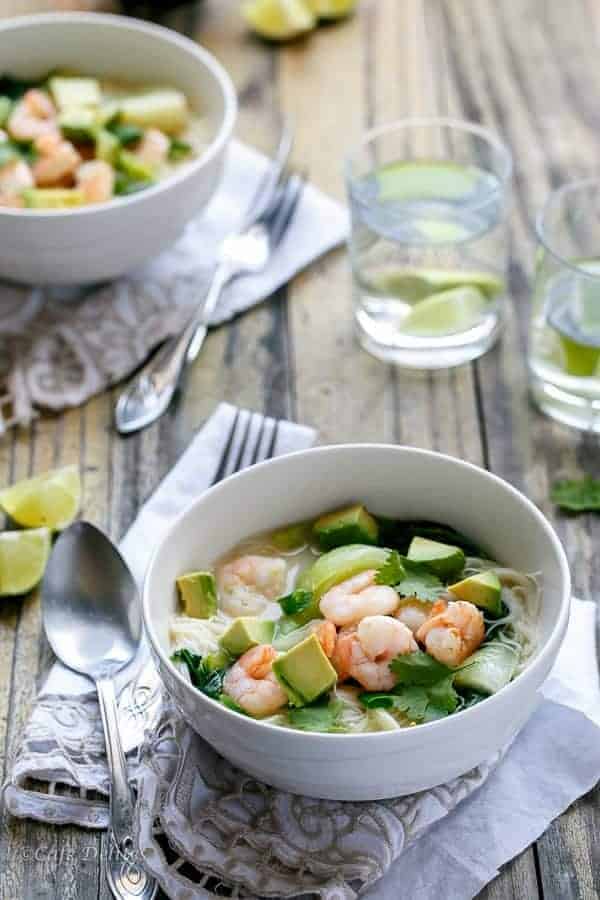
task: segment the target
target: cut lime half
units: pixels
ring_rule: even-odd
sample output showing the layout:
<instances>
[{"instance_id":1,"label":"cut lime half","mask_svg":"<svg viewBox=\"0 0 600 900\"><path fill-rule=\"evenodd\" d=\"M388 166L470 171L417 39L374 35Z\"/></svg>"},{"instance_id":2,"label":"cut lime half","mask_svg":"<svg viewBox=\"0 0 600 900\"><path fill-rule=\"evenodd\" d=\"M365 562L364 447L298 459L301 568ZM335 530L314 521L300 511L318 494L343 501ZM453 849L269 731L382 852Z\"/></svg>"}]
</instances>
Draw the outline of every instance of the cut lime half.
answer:
<instances>
[{"instance_id":1,"label":"cut lime half","mask_svg":"<svg viewBox=\"0 0 600 900\"><path fill-rule=\"evenodd\" d=\"M463 286L432 295L418 302L400 326L403 333L418 336L438 337L467 330L477 324L488 302L482 291L475 287Z\"/></svg>"},{"instance_id":2,"label":"cut lime half","mask_svg":"<svg viewBox=\"0 0 600 900\"><path fill-rule=\"evenodd\" d=\"M273 40L285 40L293 38L311 30L316 26L316 17L305 0L245 0L241 7L243 15L250 26L260 36Z\"/></svg>"},{"instance_id":3,"label":"cut lime half","mask_svg":"<svg viewBox=\"0 0 600 900\"><path fill-rule=\"evenodd\" d=\"M452 270L434 269L405 268L386 272L379 277L377 286L380 290L411 302L422 300L433 294L460 287L476 287L488 300L504 292L504 283L502 279L493 273L485 271L456 269Z\"/></svg>"},{"instance_id":4,"label":"cut lime half","mask_svg":"<svg viewBox=\"0 0 600 900\"><path fill-rule=\"evenodd\" d=\"M448 200L455 201L473 194L482 177L480 169L449 162L420 160L395 162L380 167L375 173L378 189L378 198L379 202L394 201L413 201L424 200L441 201Z\"/></svg>"},{"instance_id":5,"label":"cut lime half","mask_svg":"<svg viewBox=\"0 0 600 900\"><path fill-rule=\"evenodd\" d=\"M357 0L306 0L308 6L317 17L321 19L333 20L345 17L354 11L357 4Z\"/></svg>"},{"instance_id":6,"label":"cut lime half","mask_svg":"<svg viewBox=\"0 0 600 900\"><path fill-rule=\"evenodd\" d=\"M0 597L15 596L27 593L35 587L42 579L50 551L51 541L51 532L46 528L24 531L8 531L0 534Z\"/></svg>"},{"instance_id":7,"label":"cut lime half","mask_svg":"<svg viewBox=\"0 0 600 900\"><path fill-rule=\"evenodd\" d=\"M53 530L61 530L71 523L78 512L81 500L81 483L77 466L67 466L20 482L0 492L0 507L18 524L27 528L47 527Z\"/></svg>"},{"instance_id":8,"label":"cut lime half","mask_svg":"<svg viewBox=\"0 0 600 900\"><path fill-rule=\"evenodd\" d=\"M564 367L567 374L580 377L587 377L594 376L598 371L600 360L600 348L586 345L578 342L564 335L559 333L559 338L563 353Z\"/></svg>"}]
</instances>

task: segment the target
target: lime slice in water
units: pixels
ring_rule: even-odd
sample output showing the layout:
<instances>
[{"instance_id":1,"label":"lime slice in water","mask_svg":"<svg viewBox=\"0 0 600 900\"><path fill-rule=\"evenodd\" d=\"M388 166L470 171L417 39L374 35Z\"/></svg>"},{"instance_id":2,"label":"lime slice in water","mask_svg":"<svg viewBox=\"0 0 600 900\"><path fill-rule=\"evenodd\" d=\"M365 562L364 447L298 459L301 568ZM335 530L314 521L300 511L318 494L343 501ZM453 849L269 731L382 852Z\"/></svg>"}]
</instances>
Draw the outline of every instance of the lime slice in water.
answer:
<instances>
[{"instance_id":1,"label":"lime slice in water","mask_svg":"<svg viewBox=\"0 0 600 900\"><path fill-rule=\"evenodd\" d=\"M490 299L503 292L504 286L502 279L490 272L483 271L455 269L456 270L405 268L386 272L378 278L377 289L411 302L421 300L433 294L459 287L474 287Z\"/></svg>"},{"instance_id":2,"label":"lime slice in water","mask_svg":"<svg viewBox=\"0 0 600 900\"><path fill-rule=\"evenodd\" d=\"M356 8L357 0L307 0L307 4L315 15L322 19L335 19L342 18L352 12Z\"/></svg>"},{"instance_id":3,"label":"lime slice in water","mask_svg":"<svg viewBox=\"0 0 600 900\"><path fill-rule=\"evenodd\" d=\"M81 485L78 467L68 466L20 482L0 492L0 507L19 525L30 528L45 527L55 530L61 530L71 523L77 514L81 499Z\"/></svg>"},{"instance_id":4,"label":"lime slice in water","mask_svg":"<svg viewBox=\"0 0 600 900\"><path fill-rule=\"evenodd\" d=\"M431 295L417 303L400 326L403 333L419 336L442 336L467 330L477 324L488 301L480 289L470 286L463 286Z\"/></svg>"},{"instance_id":5,"label":"lime slice in water","mask_svg":"<svg viewBox=\"0 0 600 900\"><path fill-rule=\"evenodd\" d=\"M559 338L563 353L564 369L567 374L582 377L588 377L596 374L600 360L600 347L589 346L578 342L564 335L559 333Z\"/></svg>"},{"instance_id":6,"label":"lime slice in water","mask_svg":"<svg viewBox=\"0 0 600 900\"><path fill-rule=\"evenodd\" d=\"M14 596L26 593L36 586L43 576L50 550L51 542L51 532L45 528L26 531L9 531L0 534L0 596Z\"/></svg>"},{"instance_id":7,"label":"lime slice in water","mask_svg":"<svg viewBox=\"0 0 600 900\"><path fill-rule=\"evenodd\" d=\"M292 38L311 30L317 25L315 16L306 0L246 0L241 7L245 19L255 32L261 36L273 40L284 40Z\"/></svg>"},{"instance_id":8,"label":"lime slice in water","mask_svg":"<svg viewBox=\"0 0 600 900\"><path fill-rule=\"evenodd\" d=\"M379 168L374 175L377 181L379 202L394 201L431 200L438 201L451 200L455 201L474 193L481 180L481 170L475 168L449 162L422 161L394 162Z\"/></svg>"}]
</instances>

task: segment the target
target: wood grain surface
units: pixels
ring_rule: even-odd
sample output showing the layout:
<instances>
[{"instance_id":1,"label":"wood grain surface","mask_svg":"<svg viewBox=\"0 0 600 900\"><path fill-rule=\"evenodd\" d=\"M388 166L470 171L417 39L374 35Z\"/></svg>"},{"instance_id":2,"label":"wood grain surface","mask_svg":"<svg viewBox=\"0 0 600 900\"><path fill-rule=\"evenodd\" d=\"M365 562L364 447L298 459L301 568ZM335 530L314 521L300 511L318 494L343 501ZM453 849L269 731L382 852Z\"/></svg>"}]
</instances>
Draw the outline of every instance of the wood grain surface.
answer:
<instances>
[{"instance_id":1,"label":"wood grain surface","mask_svg":"<svg viewBox=\"0 0 600 900\"><path fill-rule=\"evenodd\" d=\"M343 249L328 255L256 309L210 335L183 398L163 420L140 435L123 440L110 427L114 395L104 394L80 409L44 417L0 443L0 486L58 464L79 462L84 480L84 514L118 538L134 518L137 510L221 399L316 426L322 442L388 441L441 450L490 468L526 492L554 522L567 549L579 597L594 598L600 587L600 566L593 551L600 537L600 518L560 518L548 501L549 484L558 475L599 474L598 440L555 425L534 411L527 401L525 348L534 241L531 222L549 188L570 177L597 170L600 153L600 4L591 0L362 0L356 17L280 49L249 37L240 19L237 0L208 0L186 5L162 20L212 49L231 73L242 100L238 136L266 150L273 146L281 114L293 117L298 132L294 157L319 187L343 201L342 159L353 139L371 124L411 114L446 113L485 123L501 134L513 149L516 171L511 223L511 313L501 344L481 360L457 370L419 377L380 364L361 351L353 338L349 268ZM97 834L12 820L0 810L0 900L108 900L110 892L99 876L103 838ZM600 792L598 787L561 816L535 844L505 868L480 897L489 900L590 900L600 897ZM33 595L21 601L4 601L0 609L0 774L4 774L37 687L52 658L41 637L39 597ZM0 0L0 15L85 4Z\"/></svg>"}]
</instances>

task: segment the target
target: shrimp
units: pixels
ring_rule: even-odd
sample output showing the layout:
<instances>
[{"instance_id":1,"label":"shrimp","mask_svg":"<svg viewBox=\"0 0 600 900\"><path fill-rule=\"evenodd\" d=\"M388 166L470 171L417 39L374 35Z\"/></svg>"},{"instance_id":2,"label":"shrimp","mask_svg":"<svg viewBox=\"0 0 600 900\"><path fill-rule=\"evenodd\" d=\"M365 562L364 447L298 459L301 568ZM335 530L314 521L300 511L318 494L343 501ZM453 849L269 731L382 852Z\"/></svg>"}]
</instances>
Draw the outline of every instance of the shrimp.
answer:
<instances>
[{"instance_id":1,"label":"shrimp","mask_svg":"<svg viewBox=\"0 0 600 900\"><path fill-rule=\"evenodd\" d=\"M223 683L223 690L244 710L252 716L261 717L272 715L288 703L288 697L272 670L272 664L277 655L275 649L266 643L249 650L241 656L226 674Z\"/></svg>"},{"instance_id":2,"label":"shrimp","mask_svg":"<svg viewBox=\"0 0 600 900\"><path fill-rule=\"evenodd\" d=\"M225 563L218 568L216 573L221 607L230 616L254 615L262 611L269 600L273 600L283 593L286 581L287 567L285 560L281 558L256 555L245 555Z\"/></svg>"},{"instance_id":3,"label":"shrimp","mask_svg":"<svg viewBox=\"0 0 600 900\"><path fill-rule=\"evenodd\" d=\"M459 665L480 646L485 636L485 629L483 616L480 610L470 602L464 601L447 602L439 599L432 607L432 614L418 630L416 636L419 641L424 644L426 651L437 660L451 667Z\"/></svg>"},{"instance_id":4,"label":"shrimp","mask_svg":"<svg viewBox=\"0 0 600 900\"><path fill-rule=\"evenodd\" d=\"M390 661L396 656L416 652L418 646L409 628L404 624L391 616L383 615L366 616L357 626L344 629L339 634L332 662L338 673L338 680L342 681L349 677L353 678L367 690L374 691L389 691L396 685L396 678L389 668Z\"/></svg>"},{"instance_id":5,"label":"shrimp","mask_svg":"<svg viewBox=\"0 0 600 900\"><path fill-rule=\"evenodd\" d=\"M400 606L395 615L397 619L407 625L414 634L419 628L427 619L431 613L432 607L431 603L419 600L416 596L400 602Z\"/></svg>"},{"instance_id":6,"label":"shrimp","mask_svg":"<svg viewBox=\"0 0 600 900\"><path fill-rule=\"evenodd\" d=\"M56 118L56 109L49 96L41 90L32 89L27 91L16 105L9 118L7 125L10 134L16 141L32 141L43 135L50 134L59 134Z\"/></svg>"},{"instance_id":7,"label":"shrimp","mask_svg":"<svg viewBox=\"0 0 600 900\"><path fill-rule=\"evenodd\" d=\"M21 207L25 204L21 193L26 189L32 187L34 183L33 177L29 166L23 160L12 160L0 168L0 207Z\"/></svg>"},{"instance_id":8,"label":"shrimp","mask_svg":"<svg viewBox=\"0 0 600 900\"><path fill-rule=\"evenodd\" d=\"M159 166L166 161L169 152L171 141L161 130L154 128L149 128L144 134L135 150L135 154L143 163L148 165L153 168Z\"/></svg>"},{"instance_id":9,"label":"shrimp","mask_svg":"<svg viewBox=\"0 0 600 900\"><path fill-rule=\"evenodd\" d=\"M81 161L81 157L72 143L63 139L60 134L48 133L36 138L35 147L40 156L33 166L33 175L37 185L43 186L63 185L66 181L71 181Z\"/></svg>"},{"instance_id":10,"label":"shrimp","mask_svg":"<svg viewBox=\"0 0 600 900\"><path fill-rule=\"evenodd\" d=\"M381 615L388 615L394 613L399 604L399 597L394 589L387 586L375 584L376 570L371 568L339 583L322 595L320 602L320 610L323 616L338 626L354 625L366 616Z\"/></svg>"},{"instance_id":11,"label":"shrimp","mask_svg":"<svg viewBox=\"0 0 600 900\"><path fill-rule=\"evenodd\" d=\"M113 168L106 162L102 160L96 160L81 164L76 172L76 184L84 193L86 203L91 204L105 202L113 196L115 178Z\"/></svg>"},{"instance_id":12,"label":"shrimp","mask_svg":"<svg viewBox=\"0 0 600 900\"><path fill-rule=\"evenodd\" d=\"M315 633L326 656L331 659L335 651L337 636L337 631L335 626L332 622L325 620L318 620L313 623L312 633Z\"/></svg>"}]
</instances>

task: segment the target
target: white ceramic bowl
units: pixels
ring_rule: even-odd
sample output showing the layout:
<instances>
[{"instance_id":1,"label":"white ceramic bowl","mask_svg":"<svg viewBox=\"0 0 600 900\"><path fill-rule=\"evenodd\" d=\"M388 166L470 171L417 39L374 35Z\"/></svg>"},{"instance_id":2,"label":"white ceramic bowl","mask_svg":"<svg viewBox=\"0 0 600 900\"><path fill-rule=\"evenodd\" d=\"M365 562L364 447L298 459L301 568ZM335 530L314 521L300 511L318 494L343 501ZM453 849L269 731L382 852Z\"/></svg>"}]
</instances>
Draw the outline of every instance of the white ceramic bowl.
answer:
<instances>
[{"instance_id":1,"label":"white ceramic bowl","mask_svg":"<svg viewBox=\"0 0 600 900\"><path fill-rule=\"evenodd\" d=\"M192 217L205 207L220 181L225 153L235 123L237 107L235 92L229 76L213 56L193 42L165 28L122 17L89 13L52 13L0 21L0 70L21 77L37 77L57 68L131 82L168 85L183 90L194 109L207 119L211 143L201 157L182 166L175 174L147 190L97 206L65 210L22 210L0 209L0 278L35 284L83 284L117 277L158 254L175 240Z\"/></svg>"},{"instance_id":2,"label":"white ceramic bowl","mask_svg":"<svg viewBox=\"0 0 600 900\"><path fill-rule=\"evenodd\" d=\"M567 626L570 598L570 575L564 552L552 528L535 506L506 482L468 463L426 451L386 445L349 445L314 449L271 460L231 477L209 490L178 518L152 557L144 589L144 620L161 677L188 723L226 758L259 779L283 789L312 796L346 800L366 800L398 796L441 784L487 759L514 737L535 708L539 689L554 662ZM498 694L463 712L431 723L399 731L348 735L303 733L271 726L230 711L194 689L169 661L169 622L176 609L175 578L184 571L209 565L215 558L252 533L316 515L353 500L359 500L376 513L392 517L428 519L448 523L482 543L499 560L524 572L541 572L543 598L539 624L539 648L524 672Z\"/></svg>"}]
</instances>

